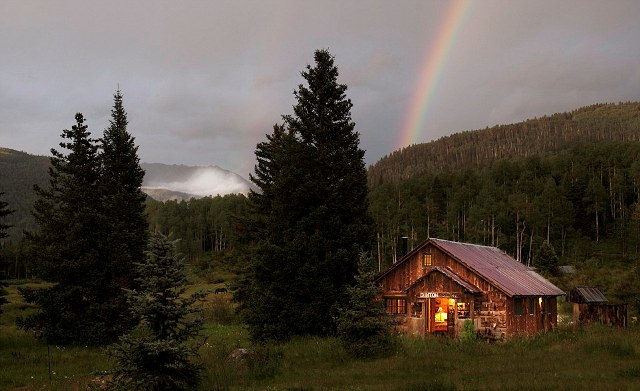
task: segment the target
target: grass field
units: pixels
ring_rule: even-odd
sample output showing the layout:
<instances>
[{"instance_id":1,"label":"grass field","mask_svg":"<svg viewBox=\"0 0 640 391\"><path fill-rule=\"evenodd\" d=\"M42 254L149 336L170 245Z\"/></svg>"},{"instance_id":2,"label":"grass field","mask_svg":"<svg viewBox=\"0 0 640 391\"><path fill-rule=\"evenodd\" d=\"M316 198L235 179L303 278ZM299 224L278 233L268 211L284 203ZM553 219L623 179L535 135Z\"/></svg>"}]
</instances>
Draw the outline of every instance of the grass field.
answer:
<instances>
[{"instance_id":1,"label":"grass field","mask_svg":"<svg viewBox=\"0 0 640 391\"><path fill-rule=\"evenodd\" d=\"M335 338L299 338L279 346L252 346L245 329L237 320L228 301L228 294L211 296L204 309L206 342L202 347L199 360L205 365L201 390L494 390L640 390L640 328L634 325L626 330L618 330L605 327L594 327L580 331L560 330L544 335L496 344L481 342L464 343L440 337L422 339L399 337L396 353L388 358L364 361L352 359ZM111 364L102 349L79 347L69 348L49 347L35 340L33 336L17 329L12 319L30 308L20 301L15 282L9 289L11 303L3 307L4 312L0 318L0 390L84 390L98 386L107 375ZM230 352L239 347L252 348L257 353L243 361L237 362L228 358Z\"/></svg>"}]
</instances>

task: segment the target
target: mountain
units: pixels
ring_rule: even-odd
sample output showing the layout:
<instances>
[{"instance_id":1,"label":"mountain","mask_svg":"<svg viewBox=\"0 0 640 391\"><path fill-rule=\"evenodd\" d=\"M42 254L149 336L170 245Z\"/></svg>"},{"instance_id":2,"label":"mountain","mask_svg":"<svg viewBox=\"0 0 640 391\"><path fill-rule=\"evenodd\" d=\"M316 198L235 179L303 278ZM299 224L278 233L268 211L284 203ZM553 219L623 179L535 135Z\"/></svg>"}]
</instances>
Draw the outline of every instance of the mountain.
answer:
<instances>
[{"instance_id":1,"label":"mountain","mask_svg":"<svg viewBox=\"0 0 640 391\"><path fill-rule=\"evenodd\" d=\"M48 176L49 158L44 156L38 156L19 151L0 147L0 192L4 192L3 200L7 202L10 209L15 211L7 217L7 223L13 226L8 232L11 238L17 238L21 237L23 230L35 230L35 222L31 214L31 209L36 197L33 187L35 183L40 186L46 186L48 182Z\"/></svg>"},{"instance_id":2,"label":"mountain","mask_svg":"<svg viewBox=\"0 0 640 391\"><path fill-rule=\"evenodd\" d=\"M173 200L186 200L192 198L230 194L247 193L252 185L249 181L234 173L216 166L198 167L179 165L170 165L155 163L150 164L142 163L141 166L146 172L143 184L143 191L153 198L160 201ZM31 212L36 195L33 189L34 184L46 188L48 184L49 157L33 155L20 151L0 147L0 191L5 193L3 198L15 212L7 217L7 223L14 226L8 231L11 239L20 238L24 230L32 230L36 228Z\"/></svg>"},{"instance_id":3,"label":"mountain","mask_svg":"<svg viewBox=\"0 0 640 391\"><path fill-rule=\"evenodd\" d=\"M590 144L606 141L640 141L640 102L597 104L581 108L570 112L558 113L513 124L496 126L479 130L456 133L428 143L416 144L391 153L369 167L368 177L370 188L384 183L394 183L427 173L433 173L449 170L486 167L499 160L507 158L519 158L537 155L553 154L573 148L577 144Z\"/></svg>"},{"instance_id":4,"label":"mountain","mask_svg":"<svg viewBox=\"0 0 640 391\"><path fill-rule=\"evenodd\" d=\"M141 167L146 171L142 189L151 197L160 201L171 200L179 200L229 194L247 194L252 187L251 183L239 175L216 166L209 166L205 167L199 166L171 165L156 163L142 163Z\"/></svg>"}]
</instances>

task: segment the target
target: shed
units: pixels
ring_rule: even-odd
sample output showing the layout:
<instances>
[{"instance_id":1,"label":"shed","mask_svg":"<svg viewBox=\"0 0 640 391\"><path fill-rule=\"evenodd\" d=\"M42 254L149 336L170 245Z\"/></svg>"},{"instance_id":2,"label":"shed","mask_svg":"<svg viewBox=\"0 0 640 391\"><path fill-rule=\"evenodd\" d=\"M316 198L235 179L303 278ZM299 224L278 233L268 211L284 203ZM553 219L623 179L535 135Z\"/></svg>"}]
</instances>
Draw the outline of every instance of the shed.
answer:
<instances>
[{"instance_id":1,"label":"shed","mask_svg":"<svg viewBox=\"0 0 640 391\"><path fill-rule=\"evenodd\" d=\"M573 302L573 317L575 326L584 326L594 323L598 323L610 325L618 327L626 327L628 321L627 304L609 304L607 299L603 293L596 287L579 286L572 289L569 294L568 301Z\"/></svg>"},{"instance_id":2,"label":"shed","mask_svg":"<svg viewBox=\"0 0 640 391\"><path fill-rule=\"evenodd\" d=\"M519 262L498 248L431 238L425 241L377 276L376 281L382 288L382 296L388 313L393 319L398 331L421 335L438 334L458 335L466 321L471 321L480 334L489 338L501 339L516 334L532 334L557 327L557 300L564 292L530 268Z\"/></svg>"}]
</instances>

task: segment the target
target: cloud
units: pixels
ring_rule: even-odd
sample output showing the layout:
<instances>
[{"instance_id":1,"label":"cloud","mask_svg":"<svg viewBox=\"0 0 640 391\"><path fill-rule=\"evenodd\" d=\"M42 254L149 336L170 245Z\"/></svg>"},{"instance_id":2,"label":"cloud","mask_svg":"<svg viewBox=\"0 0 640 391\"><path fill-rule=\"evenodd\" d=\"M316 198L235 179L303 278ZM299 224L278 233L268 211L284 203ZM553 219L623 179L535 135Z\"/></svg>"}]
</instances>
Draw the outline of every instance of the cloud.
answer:
<instances>
[{"instance_id":1,"label":"cloud","mask_svg":"<svg viewBox=\"0 0 640 391\"><path fill-rule=\"evenodd\" d=\"M4 49L0 69L0 145L41 154L58 145L61 130L72 125L75 112L84 112L93 135L99 135L108 124L113 93L119 85L123 92L130 125L143 161L208 165L213 163L247 176L254 166L254 149L283 114L291 114L294 99L292 93L303 80L299 73L312 62L315 49L326 48L333 54L354 105L352 113L369 164L392 151L415 92L420 74L446 15L450 3L406 0L400 2L340 0L318 2L289 0L257 1L115 1L87 3L83 1L6 1L0 2L0 46ZM481 128L599 102L640 99L640 25L636 20L640 10L638 1L512 1L488 0L475 2L453 45L422 131L423 142L456 131Z\"/></svg>"}]
</instances>

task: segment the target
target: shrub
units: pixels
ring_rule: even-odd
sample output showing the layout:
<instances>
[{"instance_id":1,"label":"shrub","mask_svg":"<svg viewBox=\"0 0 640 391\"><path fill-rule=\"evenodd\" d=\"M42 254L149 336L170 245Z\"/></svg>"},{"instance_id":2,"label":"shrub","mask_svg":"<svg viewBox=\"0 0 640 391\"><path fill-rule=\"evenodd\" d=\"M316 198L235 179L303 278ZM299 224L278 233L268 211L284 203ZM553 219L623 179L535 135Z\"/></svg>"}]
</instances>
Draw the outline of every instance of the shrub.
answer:
<instances>
[{"instance_id":1,"label":"shrub","mask_svg":"<svg viewBox=\"0 0 640 391\"><path fill-rule=\"evenodd\" d=\"M477 339L477 334L474 326L472 321L470 320L466 320L463 325L463 328L460 335L460 340L464 342L468 342L473 341Z\"/></svg>"}]
</instances>

